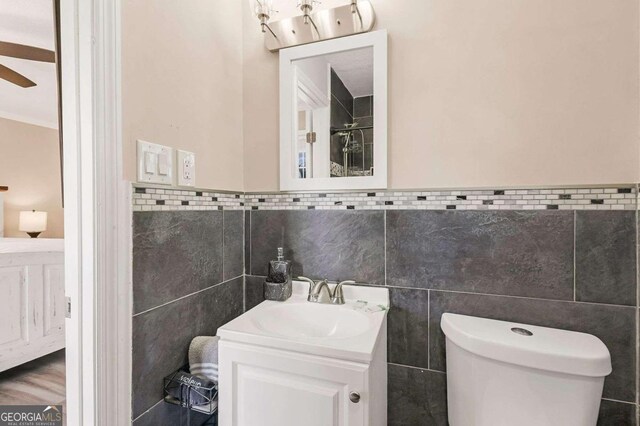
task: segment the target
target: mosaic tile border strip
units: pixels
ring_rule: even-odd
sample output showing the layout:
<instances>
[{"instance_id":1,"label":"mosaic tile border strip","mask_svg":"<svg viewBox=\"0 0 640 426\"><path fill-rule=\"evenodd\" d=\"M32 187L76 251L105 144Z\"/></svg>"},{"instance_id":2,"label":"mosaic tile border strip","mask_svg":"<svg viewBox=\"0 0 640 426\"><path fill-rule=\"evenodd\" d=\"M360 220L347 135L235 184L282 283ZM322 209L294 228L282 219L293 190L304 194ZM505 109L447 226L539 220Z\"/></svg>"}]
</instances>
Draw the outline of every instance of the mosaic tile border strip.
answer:
<instances>
[{"instance_id":1,"label":"mosaic tile border strip","mask_svg":"<svg viewBox=\"0 0 640 426\"><path fill-rule=\"evenodd\" d=\"M197 211L210 210L245 210L244 194L240 193L225 193L205 191L149 188L136 185L133 189L132 200L134 212L139 211L162 211L191 210Z\"/></svg>"},{"instance_id":2,"label":"mosaic tile border strip","mask_svg":"<svg viewBox=\"0 0 640 426\"><path fill-rule=\"evenodd\" d=\"M600 188L500 190L410 191L398 191L319 193L279 193L259 194L225 193L206 191L148 188L136 185L133 196L133 211L216 210L404 210L636 210L638 206L638 192L636 186L627 186Z\"/></svg>"},{"instance_id":3,"label":"mosaic tile border strip","mask_svg":"<svg viewBox=\"0 0 640 426\"><path fill-rule=\"evenodd\" d=\"M636 187L621 187L585 189L539 189L517 190L471 190L441 191L388 191L380 192L273 194L245 194L246 208L252 210L315 210L392 210L396 209L425 210L589 210L635 210L637 206L637 192Z\"/></svg>"}]
</instances>

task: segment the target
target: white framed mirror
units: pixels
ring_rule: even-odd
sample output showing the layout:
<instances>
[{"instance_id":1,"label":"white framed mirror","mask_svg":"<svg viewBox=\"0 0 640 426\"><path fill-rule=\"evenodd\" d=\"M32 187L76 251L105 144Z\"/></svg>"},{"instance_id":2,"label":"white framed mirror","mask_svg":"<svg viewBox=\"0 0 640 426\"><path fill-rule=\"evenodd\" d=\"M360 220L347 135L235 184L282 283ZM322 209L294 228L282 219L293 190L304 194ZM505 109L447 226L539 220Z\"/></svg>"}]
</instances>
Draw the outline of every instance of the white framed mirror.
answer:
<instances>
[{"instance_id":1,"label":"white framed mirror","mask_svg":"<svg viewBox=\"0 0 640 426\"><path fill-rule=\"evenodd\" d=\"M387 189L387 34L385 30L351 36L280 50L280 189L284 191L377 189Z\"/></svg>"}]
</instances>

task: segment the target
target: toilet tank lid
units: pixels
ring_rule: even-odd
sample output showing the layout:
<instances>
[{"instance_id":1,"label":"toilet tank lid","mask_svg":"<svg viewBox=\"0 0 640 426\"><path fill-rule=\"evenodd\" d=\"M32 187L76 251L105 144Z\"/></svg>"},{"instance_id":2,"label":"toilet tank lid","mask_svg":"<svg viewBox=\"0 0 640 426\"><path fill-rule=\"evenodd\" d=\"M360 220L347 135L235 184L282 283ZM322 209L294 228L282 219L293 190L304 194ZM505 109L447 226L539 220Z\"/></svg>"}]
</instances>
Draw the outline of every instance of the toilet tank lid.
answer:
<instances>
[{"instance_id":1,"label":"toilet tank lid","mask_svg":"<svg viewBox=\"0 0 640 426\"><path fill-rule=\"evenodd\" d=\"M504 362L543 370L592 377L604 377L612 372L609 350L600 339L592 335L583 333L461 315L446 313L441 317L441 328L448 339L462 349L477 355Z\"/></svg>"}]
</instances>

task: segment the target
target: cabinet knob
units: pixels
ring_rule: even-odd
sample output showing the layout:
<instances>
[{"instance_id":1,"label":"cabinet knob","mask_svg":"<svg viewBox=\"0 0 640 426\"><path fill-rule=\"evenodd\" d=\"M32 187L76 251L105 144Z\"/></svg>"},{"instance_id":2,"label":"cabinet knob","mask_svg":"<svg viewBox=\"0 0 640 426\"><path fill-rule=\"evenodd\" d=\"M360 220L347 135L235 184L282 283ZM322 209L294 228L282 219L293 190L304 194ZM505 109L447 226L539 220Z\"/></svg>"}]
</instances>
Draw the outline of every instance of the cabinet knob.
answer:
<instances>
[{"instance_id":1,"label":"cabinet knob","mask_svg":"<svg viewBox=\"0 0 640 426\"><path fill-rule=\"evenodd\" d=\"M359 393L354 391L349 394L349 398L351 402L356 403L358 403L359 402L361 397Z\"/></svg>"}]
</instances>

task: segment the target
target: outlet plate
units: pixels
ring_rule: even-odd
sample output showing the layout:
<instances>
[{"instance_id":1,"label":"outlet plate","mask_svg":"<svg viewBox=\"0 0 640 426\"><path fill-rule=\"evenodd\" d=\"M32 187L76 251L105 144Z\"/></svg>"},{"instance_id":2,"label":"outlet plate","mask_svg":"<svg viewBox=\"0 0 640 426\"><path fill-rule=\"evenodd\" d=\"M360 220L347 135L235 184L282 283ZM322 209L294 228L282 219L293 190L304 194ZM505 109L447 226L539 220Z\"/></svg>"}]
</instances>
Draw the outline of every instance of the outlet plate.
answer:
<instances>
[{"instance_id":1,"label":"outlet plate","mask_svg":"<svg viewBox=\"0 0 640 426\"><path fill-rule=\"evenodd\" d=\"M169 185L173 185L173 149L169 147L148 142L141 140L137 140L137 161L138 181L143 182Z\"/></svg>"},{"instance_id":2,"label":"outlet plate","mask_svg":"<svg viewBox=\"0 0 640 426\"><path fill-rule=\"evenodd\" d=\"M181 150L177 150L177 174L178 186L188 186L192 187L195 186L195 175L196 171L195 160L195 154L191 152Z\"/></svg>"}]
</instances>

